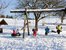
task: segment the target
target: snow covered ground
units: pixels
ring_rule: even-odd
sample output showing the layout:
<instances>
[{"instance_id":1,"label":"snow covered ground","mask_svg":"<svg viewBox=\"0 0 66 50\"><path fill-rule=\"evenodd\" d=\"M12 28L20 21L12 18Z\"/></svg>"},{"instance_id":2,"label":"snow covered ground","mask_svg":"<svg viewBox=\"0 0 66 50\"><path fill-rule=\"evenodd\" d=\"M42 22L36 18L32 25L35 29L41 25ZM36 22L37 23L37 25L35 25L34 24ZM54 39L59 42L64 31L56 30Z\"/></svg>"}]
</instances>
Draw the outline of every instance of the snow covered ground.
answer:
<instances>
[{"instance_id":1,"label":"snow covered ground","mask_svg":"<svg viewBox=\"0 0 66 50\"><path fill-rule=\"evenodd\" d=\"M50 29L50 31L52 30L57 30L55 29L56 25L45 25L45 26L42 26L41 22L39 22L41 24L39 25L39 30L38 30L37 36L35 37L32 35L32 28L34 28L34 23L33 23L34 21L31 22L32 24L30 24L30 36L27 35L27 30L25 34L25 38L23 40L22 35L20 37L11 37L12 29L11 29L12 27L11 26L15 26L19 28L23 27L23 22L21 22L22 20L18 20L16 24L14 24L15 20L13 20L12 22L10 20L12 20L12 19L7 19L7 20L5 19L9 23L12 25L9 25L11 28L9 29L9 27L8 26L0 26L4 28L3 33L0 33L0 50L66 50L66 26L62 26L63 27L63 31L60 33L60 35L57 34L57 33L53 33L53 32L51 32L48 34L48 36L45 36L45 33L44 32L46 32L44 31L45 26L49 26ZM22 30L20 30L20 33L22 34ZM5 29L7 27L8 29ZM19 23L17 24L17 23ZM18 25L18 26L17 26ZM14 27L13 27L14 28Z\"/></svg>"},{"instance_id":2,"label":"snow covered ground","mask_svg":"<svg viewBox=\"0 0 66 50\"><path fill-rule=\"evenodd\" d=\"M48 34L50 35L46 36L43 34L37 34L36 38L35 36L34 38L32 34L29 36L25 35L25 39L23 39L21 35L21 37L11 37L11 35L9 34L0 34L0 50L66 50L66 33L65 32L61 32L61 34L59 35L56 33L50 33Z\"/></svg>"}]
</instances>

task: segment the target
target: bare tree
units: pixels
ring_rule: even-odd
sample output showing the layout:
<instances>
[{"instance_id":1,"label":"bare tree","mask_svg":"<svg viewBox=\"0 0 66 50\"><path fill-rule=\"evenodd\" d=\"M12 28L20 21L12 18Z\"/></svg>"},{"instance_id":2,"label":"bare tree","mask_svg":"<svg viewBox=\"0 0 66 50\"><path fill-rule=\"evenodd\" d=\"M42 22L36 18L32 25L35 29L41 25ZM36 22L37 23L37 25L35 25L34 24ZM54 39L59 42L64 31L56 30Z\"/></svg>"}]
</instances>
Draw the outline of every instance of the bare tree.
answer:
<instances>
[{"instance_id":1,"label":"bare tree","mask_svg":"<svg viewBox=\"0 0 66 50\"><path fill-rule=\"evenodd\" d=\"M3 10L9 6L10 2L8 3L4 0L0 0L0 14L2 14Z\"/></svg>"},{"instance_id":2,"label":"bare tree","mask_svg":"<svg viewBox=\"0 0 66 50\"><path fill-rule=\"evenodd\" d=\"M57 13L59 17L61 19L61 23L62 25L64 18L65 20L65 15L66 15L65 11L61 11L63 12L59 12Z\"/></svg>"},{"instance_id":3,"label":"bare tree","mask_svg":"<svg viewBox=\"0 0 66 50\"><path fill-rule=\"evenodd\" d=\"M53 8L58 8L66 6L65 5L65 4L64 0L17 0L18 2L18 8L26 8L24 7L28 6L28 8L35 9L39 8L40 9ZM35 27L36 31L38 28L38 22L42 19L46 17L44 16L45 17L41 17L41 13L43 12L37 12L35 13L34 11L35 19ZM63 5L63 3L64 3L64 4Z\"/></svg>"}]
</instances>

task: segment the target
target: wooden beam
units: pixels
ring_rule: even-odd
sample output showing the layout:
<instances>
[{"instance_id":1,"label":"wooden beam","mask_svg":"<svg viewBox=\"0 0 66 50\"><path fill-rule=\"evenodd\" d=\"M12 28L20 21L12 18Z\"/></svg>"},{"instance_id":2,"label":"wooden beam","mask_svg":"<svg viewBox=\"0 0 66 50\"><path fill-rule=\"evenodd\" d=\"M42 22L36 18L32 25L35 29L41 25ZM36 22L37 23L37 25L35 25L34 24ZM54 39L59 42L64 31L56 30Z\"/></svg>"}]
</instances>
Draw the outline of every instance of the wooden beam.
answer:
<instances>
[{"instance_id":1,"label":"wooden beam","mask_svg":"<svg viewBox=\"0 0 66 50\"><path fill-rule=\"evenodd\" d=\"M29 12L53 12L60 11L64 11L66 9L64 8L57 8L55 9L27 9L26 11ZM14 13L24 13L24 11L25 13L25 9L16 9L12 10L9 12Z\"/></svg>"}]
</instances>

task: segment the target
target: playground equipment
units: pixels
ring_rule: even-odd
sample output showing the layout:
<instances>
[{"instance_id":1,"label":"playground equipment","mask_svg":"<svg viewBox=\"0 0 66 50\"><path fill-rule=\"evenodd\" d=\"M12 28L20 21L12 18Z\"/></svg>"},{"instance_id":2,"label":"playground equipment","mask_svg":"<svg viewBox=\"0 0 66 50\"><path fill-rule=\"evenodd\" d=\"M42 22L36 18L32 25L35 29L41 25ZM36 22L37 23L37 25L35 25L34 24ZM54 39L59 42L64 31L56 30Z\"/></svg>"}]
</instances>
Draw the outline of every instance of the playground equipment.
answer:
<instances>
[{"instance_id":1,"label":"playground equipment","mask_svg":"<svg viewBox=\"0 0 66 50\"><path fill-rule=\"evenodd\" d=\"M29 36L29 29L28 18L27 13L30 12L36 13L37 12L51 12L64 11L65 13L66 9L66 8L62 8L50 9L30 9L24 8L26 9L18 9L12 10L9 12L14 13L25 13L26 17L25 15L26 19L26 20L24 20L24 24L25 26L25 21L28 21L27 22L27 26L28 34ZM23 39L25 35L25 28L24 26L23 32Z\"/></svg>"}]
</instances>

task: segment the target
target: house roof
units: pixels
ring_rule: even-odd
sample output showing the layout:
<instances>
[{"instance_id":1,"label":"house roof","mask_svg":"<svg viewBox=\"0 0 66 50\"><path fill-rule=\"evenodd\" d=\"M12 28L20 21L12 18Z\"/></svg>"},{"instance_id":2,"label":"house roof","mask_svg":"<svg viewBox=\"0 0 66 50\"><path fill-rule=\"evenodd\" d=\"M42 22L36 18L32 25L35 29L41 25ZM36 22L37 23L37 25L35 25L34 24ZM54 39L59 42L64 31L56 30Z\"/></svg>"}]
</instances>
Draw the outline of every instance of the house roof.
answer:
<instances>
[{"instance_id":1,"label":"house roof","mask_svg":"<svg viewBox=\"0 0 66 50\"><path fill-rule=\"evenodd\" d=\"M6 21L3 19L0 21L0 25L8 25Z\"/></svg>"}]
</instances>

